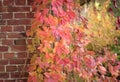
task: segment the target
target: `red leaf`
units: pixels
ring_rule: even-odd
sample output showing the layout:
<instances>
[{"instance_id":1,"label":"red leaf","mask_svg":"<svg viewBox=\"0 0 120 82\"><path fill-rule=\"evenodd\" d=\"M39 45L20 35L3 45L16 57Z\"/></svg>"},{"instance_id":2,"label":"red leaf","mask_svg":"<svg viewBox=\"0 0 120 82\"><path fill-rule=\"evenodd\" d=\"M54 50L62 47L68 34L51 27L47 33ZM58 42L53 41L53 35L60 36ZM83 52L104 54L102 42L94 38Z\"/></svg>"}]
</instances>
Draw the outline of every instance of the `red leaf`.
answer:
<instances>
[{"instance_id":1,"label":"red leaf","mask_svg":"<svg viewBox=\"0 0 120 82\"><path fill-rule=\"evenodd\" d=\"M98 69L101 74L106 74L106 70L105 67L101 66L99 66Z\"/></svg>"}]
</instances>

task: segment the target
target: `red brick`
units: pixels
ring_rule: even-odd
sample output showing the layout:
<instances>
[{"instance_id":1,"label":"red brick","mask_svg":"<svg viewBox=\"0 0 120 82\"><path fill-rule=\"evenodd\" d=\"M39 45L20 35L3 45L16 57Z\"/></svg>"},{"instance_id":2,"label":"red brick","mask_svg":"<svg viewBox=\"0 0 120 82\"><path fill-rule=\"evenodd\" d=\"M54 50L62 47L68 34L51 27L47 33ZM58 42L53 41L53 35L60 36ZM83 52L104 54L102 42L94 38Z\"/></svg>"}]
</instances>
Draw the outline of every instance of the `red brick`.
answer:
<instances>
[{"instance_id":1,"label":"red brick","mask_svg":"<svg viewBox=\"0 0 120 82\"><path fill-rule=\"evenodd\" d=\"M2 44L5 45L13 45L13 40L2 40Z\"/></svg>"},{"instance_id":2,"label":"red brick","mask_svg":"<svg viewBox=\"0 0 120 82\"><path fill-rule=\"evenodd\" d=\"M0 53L0 59L2 59L2 53Z\"/></svg>"},{"instance_id":3,"label":"red brick","mask_svg":"<svg viewBox=\"0 0 120 82\"><path fill-rule=\"evenodd\" d=\"M15 80L6 80L3 82L15 82Z\"/></svg>"},{"instance_id":4,"label":"red brick","mask_svg":"<svg viewBox=\"0 0 120 82\"><path fill-rule=\"evenodd\" d=\"M34 0L27 0L28 4L29 5L33 5Z\"/></svg>"},{"instance_id":5,"label":"red brick","mask_svg":"<svg viewBox=\"0 0 120 82\"><path fill-rule=\"evenodd\" d=\"M6 13L2 14L2 19L11 19L13 17L13 13Z\"/></svg>"},{"instance_id":6,"label":"red brick","mask_svg":"<svg viewBox=\"0 0 120 82\"><path fill-rule=\"evenodd\" d=\"M24 64L25 63L25 59L12 59L11 61L10 59L10 64Z\"/></svg>"},{"instance_id":7,"label":"red brick","mask_svg":"<svg viewBox=\"0 0 120 82\"><path fill-rule=\"evenodd\" d=\"M12 27L10 26L3 26L5 27L1 27L1 32L11 32L12 31Z\"/></svg>"},{"instance_id":8,"label":"red brick","mask_svg":"<svg viewBox=\"0 0 120 82\"><path fill-rule=\"evenodd\" d=\"M0 12L14 12L14 7L12 6L0 6Z\"/></svg>"},{"instance_id":9,"label":"red brick","mask_svg":"<svg viewBox=\"0 0 120 82\"><path fill-rule=\"evenodd\" d=\"M23 73L19 72L13 72L12 74L11 72L11 77L14 78L21 78L21 76L24 77L28 77L28 73L26 72Z\"/></svg>"},{"instance_id":10,"label":"red brick","mask_svg":"<svg viewBox=\"0 0 120 82\"><path fill-rule=\"evenodd\" d=\"M3 82L3 80L0 80L0 82Z\"/></svg>"},{"instance_id":11,"label":"red brick","mask_svg":"<svg viewBox=\"0 0 120 82\"><path fill-rule=\"evenodd\" d=\"M12 6L7 6L6 8L6 12L14 12L14 7Z\"/></svg>"},{"instance_id":12,"label":"red brick","mask_svg":"<svg viewBox=\"0 0 120 82\"><path fill-rule=\"evenodd\" d=\"M10 5L14 5L14 0L3 0L3 5L8 5L6 6Z\"/></svg>"},{"instance_id":13,"label":"red brick","mask_svg":"<svg viewBox=\"0 0 120 82\"><path fill-rule=\"evenodd\" d=\"M24 26L14 26L13 28L13 32L14 31L20 32L25 31L24 28Z\"/></svg>"},{"instance_id":14,"label":"red brick","mask_svg":"<svg viewBox=\"0 0 120 82\"><path fill-rule=\"evenodd\" d=\"M0 25L6 25L6 21L4 20L0 20Z\"/></svg>"},{"instance_id":15,"label":"red brick","mask_svg":"<svg viewBox=\"0 0 120 82\"><path fill-rule=\"evenodd\" d=\"M2 6L2 1L0 1L0 6Z\"/></svg>"},{"instance_id":16,"label":"red brick","mask_svg":"<svg viewBox=\"0 0 120 82\"><path fill-rule=\"evenodd\" d=\"M15 0L15 4L18 5L26 5L26 0Z\"/></svg>"},{"instance_id":17,"label":"red brick","mask_svg":"<svg viewBox=\"0 0 120 82\"><path fill-rule=\"evenodd\" d=\"M7 65L8 64L8 60L0 60L0 65Z\"/></svg>"},{"instance_id":18,"label":"red brick","mask_svg":"<svg viewBox=\"0 0 120 82\"><path fill-rule=\"evenodd\" d=\"M4 52L8 51L8 47L6 46L0 46L0 52Z\"/></svg>"},{"instance_id":19,"label":"red brick","mask_svg":"<svg viewBox=\"0 0 120 82\"><path fill-rule=\"evenodd\" d=\"M18 19L20 20L8 20L7 23L9 25L30 25L31 24L31 20L29 19L20 19L22 20Z\"/></svg>"},{"instance_id":20,"label":"red brick","mask_svg":"<svg viewBox=\"0 0 120 82\"><path fill-rule=\"evenodd\" d=\"M25 13L16 13L14 14L15 18L25 18Z\"/></svg>"},{"instance_id":21,"label":"red brick","mask_svg":"<svg viewBox=\"0 0 120 82\"><path fill-rule=\"evenodd\" d=\"M29 12L30 11L30 7L14 7L14 12Z\"/></svg>"},{"instance_id":22,"label":"red brick","mask_svg":"<svg viewBox=\"0 0 120 82\"><path fill-rule=\"evenodd\" d=\"M26 13L26 17L29 18L33 18L34 17L34 13Z\"/></svg>"},{"instance_id":23,"label":"red brick","mask_svg":"<svg viewBox=\"0 0 120 82\"><path fill-rule=\"evenodd\" d=\"M10 72L17 71L17 67L15 66L6 66L6 72Z\"/></svg>"},{"instance_id":24,"label":"red brick","mask_svg":"<svg viewBox=\"0 0 120 82\"><path fill-rule=\"evenodd\" d=\"M26 51L26 45L14 45L12 46L11 47L12 51Z\"/></svg>"},{"instance_id":25,"label":"red brick","mask_svg":"<svg viewBox=\"0 0 120 82\"><path fill-rule=\"evenodd\" d=\"M14 40L14 44L17 45L26 45L26 40L24 39L20 39L18 40Z\"/></svg>"},{"instance_id":26,"label":"red brick","mask_svg":"<svg viewBox=\"0 0 120 82\"><path fill-rule=\"evenodd\" d=\"M9 78L9 73L0 73L0 78Z\"/></svg>"},{"instance_id":27,"label":"red brick","mask_svg":"<svg viewBox=\"0 0 120 82\"><path fill-rule=\"evenodd\" d=\"M24 38L25 36L21 33L8 33L7 36L8 34L8 38Z\"/></svg>"},{"instance_id":28,"label":"red brick","mask_svg":"<svg viewBox=\"0 0 120 82\"><path fill-rule=\"evenodd\" d=\"M0 72L5 72L5 66L0 66Z\"/></svg>"},{"instance_id":29,"label":"red brick","mask_svg":"<svg viewBox=\"0 0 120 82\"><path fill-rule=\"evenodd\" d=\"M0 6L0 12L5 12L6 11L6 7Z\"/></svg>"},{"instance_id":30,"label":"red brick","mask_svg":"<svg viewBox=\"0 0 120 82\"><path fill-rule=\"evenodd\" d=\"M6 33L0 33L0 38L6 38Z\"/></svg>"},{"instance_id":31,"label":"red brick","mask_svg":"<svg viewBox=\"0 0 120 82\"><path fill-rule=\"evenodd\" d=\"M14 53L5 53L4 56L4 58L8 59L12 59L16 56L15 55Z\"/></svg>"},{"instance_id":32,"label":"red brick","mask_svg":"<svg viewBox=\"0 0 120 82\"><path fill-rule=\"evenodd\" d=\"M28 65L19 65L18 67L18 71L25 71L23 72L28 71Z\"/></svg>"},{"instance_id":33,"label":"red brick","mask_svg":"<svg viewBox=\"0 0 120 82\"><path fill-rule=\"evenodd\" d=\"M25 53L17 53L18 58L27 58L27 56L28 54L24 52Z\"/></svg>"},{"instance_id":34,"label":"red brick","mask_svg":"<svg viewBox=\"0 0 120 82\"><path fill-rule=\"evenodd\" d=\"M27 79L17 79L17 82L27 82Z\"/></svg>"}]
</instances>

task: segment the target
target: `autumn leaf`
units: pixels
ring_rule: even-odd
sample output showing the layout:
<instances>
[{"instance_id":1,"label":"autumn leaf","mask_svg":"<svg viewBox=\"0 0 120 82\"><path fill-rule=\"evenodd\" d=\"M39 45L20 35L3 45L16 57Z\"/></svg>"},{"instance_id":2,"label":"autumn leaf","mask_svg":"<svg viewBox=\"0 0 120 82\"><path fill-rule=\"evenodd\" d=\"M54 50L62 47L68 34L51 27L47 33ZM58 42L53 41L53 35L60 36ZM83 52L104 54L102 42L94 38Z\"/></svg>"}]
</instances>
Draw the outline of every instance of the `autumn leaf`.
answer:
<instances>
[{"instance_id":1,"label":"autumn leaf","mask_svg":"<svg viewBox=\"0 0 120 82\"><path fill-rule=\"evenodd\" d=\"M98 70L102 75L106 74L107 71L105 67L101 66L98 66Z\"/></svg>"}]
</instances>

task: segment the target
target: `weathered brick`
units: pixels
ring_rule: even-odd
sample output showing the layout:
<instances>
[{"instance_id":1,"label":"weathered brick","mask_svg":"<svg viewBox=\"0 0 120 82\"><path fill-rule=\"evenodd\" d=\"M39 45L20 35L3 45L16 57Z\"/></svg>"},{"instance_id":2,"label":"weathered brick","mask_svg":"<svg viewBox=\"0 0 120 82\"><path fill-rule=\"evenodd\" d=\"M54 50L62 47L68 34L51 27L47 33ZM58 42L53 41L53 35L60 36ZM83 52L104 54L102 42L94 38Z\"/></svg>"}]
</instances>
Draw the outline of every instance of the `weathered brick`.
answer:
<instances>
[{"instance_id":1,"label":"weathered brick","mask_svg":"<svg viewBox=\"0 0 120 82\"><path fill-rule=\"evenodd\" d=\"M26 13L26 18L33 18L34 17L34 13Z\"/></svg>"},{"instance_id":2,"label":"weathered brick","mask_svg":"<svg viewBox=\"0 0 120 82\"><path fill-rule=\"evenodd\" d=\"M26 40L24 39L20 39L18 40L14 40L14 44L17 45L26 45Z\"/></svg>"},{"instance_id":3,"label":"weathered brick","mask_svg":"<svg viewBox=\"0 0 120 82\"><path fill-rule=\"evenodd\" d=\"M28 4L27 2L28 5L33 5L34 0L27 0Z\"/></svg>"},{"instance_id":4,"label":"weathered brick","mask_svg":"<svg viewBox=\"0 0 120 82\"><path fill-rule=\"evenodd\" d=\"M27 56L28 54L24 52L22 53L17 53L18 58L27 58Z\"/></svg>"},{"instance_id":5,"label":"weathered brick","mask_svg":"<svg viewBox=\"0 0 120 82\"><path fill-rule=\"evenodd\" d=\"M30 25L31 24L31 20L29 19L21 19L17 20L8 20L7 23L9 25Z\"/></svg>"},{"instance_id":6,"label":"weathered brick","mask_svg":"<svg viewBox=\"0 0 120 82\"><path fill-rule=\"evenodd\" d=\"M14 0L3 0L3 5L8 5L6 6L10 5L14 5Z\"/></svg>"},{"instance_id":7,"label":"weathered brick","mask_svg":"<svg viewBox=\"0 0 120 82\"><path fill-rule=\"evenodd\" d=\"M2 53L0 53L0 59L2 59Z\"/></svg>"},{"instance_id":8,"label":"weathered brick","mask_svg":"<svg viewBox=\"0 0 120 82\"><path fill-rule=\"evenodd\" d=\"M26 33L25 35L26 28L28 29L31 25L31 19L32 19L34 15L33 14L35 13L30 12L30 4L35 0L0 0L0 33L0 52L0 82L27 82L27 78L28 74L29 73L21 75L22 74L18 71L22 71L23 69L23 67L27 58L26 49ZM27 67L25 67L24 72L27 70ZM29 62L30 60L30 59L26 61ZM9 53L8 51L9 49ZM20 77L17 77L18 76Z\"/></svg>"},{"instance_id":9,"label":"weathered brick","mask_svg":"<svg viewBox=\"0 0 120 82\"><path fill-rule=\"evenodd\" d=\"M0 12L6 12L7 11L7 7L3 6L0 6Z\"/></svg>"},{"instance_id":10,"label":"weathered brick","mask_svg":"<svg viewBox=\"0 0 120 82\"><path fill-rule=\"evenodd\" d=\"M13 53L5 53L4 55L4 59L13 59L15 56L15 54Z\"/></svg>"},{"instance_id":11,"label":"weathered brick","mask_svg":"<svg viewBox=\"0 0 120 82\"><path fill-rule=\"evenodd\" d=\"M24 38L24 36L25 38L24 33L8 33L7 36L8 34L8 38Z\"/></svg>"},{"instance_id":12,"label":"weathered brick","mask_svg":"<svg viewBox=\"0 0 120 82\"><path fill-rule=\"evenodd\" d=\"M6 25L6 21L4 20L0 20L0 25Z\"/></svg>"},{"instance_id":13,"label":"weathered brick","mask_svg":"<svg viewBox=\"0 0 120 82\"><path fill-rule=\"evenodd\" d=\"M1 28L1 32L11 32L12 31L12 27L10 26L2 26Z\"/></svg>"},{"instance_id":14,"label":"weathered brick","mask_svg":"<svg viewBox=\"0 0 120 82\"><path fill-rule=\"evenodd\" d=\"M0 46L0 52L4 52L8 51L8 47L6 46Z\"/></svg>"},{"instance_id":15,"label":"weathered brick","mask_svg":"<svg viewBox=\"0 0 120 82\"><path fill-rule=\"evenodd\" d=\"M28 71L28 65L18 65L18 71L25 71L23 72Z\"/></svg>"},{"instance_id":16,"label":"weathered brick","mask_svg":"<svg viewBox=\"0 0 120 82\"><path fill-rule=\"evenodd\" d=\"M27 82L27 78L25 79L17 79L17 82Z\"/></svg>"},{"instance_id":17,"label":"weathered brick","mask_svg":"<svg viewBox=\"0 0 120 82\"><path fill-rule=\"evenodd\" d=\"M17 67L15 66L6 66L6 72L10 72L17 71Z\"/></svg>"},{"instance_id":18,"label":"weathered brick","mask_svg":"<svg viewBox=\"0 0 120 82\"><path fill-rule=\"evenodd\" d=\"M2 1L0 1L0 6L2 6Z\"/></svg>"},{"instance_id":19,"label":"weathered brick","mask_svg":"<svg viewBox=\"0 0 120 82\"><path fill-rule=\"evenodd\" d=\"M21 32L25 31L24 26L14 26L13 29L13 31L17 32L15 31L20 32Z\"/></svg>"},{"instance_id":20,"label":"weathered brick","mask_svg":"<svg viewBox=\"0 0 120 82\"><path fill-rule=\"evenodd\" d=\"M6 6L6 10L4 11L9 12L14 12L15 11L13 6Z\"/></svg>"},{"instance_id":21,"label":"weathered brick","mask_svg":"<svg viewBox=\"0 0 120 82\"><path fill-rule=\"evenodd\" d=\"M9 78L9 73L0 73L0 78Z\"/></svg>"},{"instance_id":22,"label":"weathered brick","mask_svg":"<svg viewBox=\"0 0 120 82\"><path fill-rule=\"evenodd\" d=\"M13 13L3 13L2 15L2 19L12 19L13 15Z\"/></svg>"},{"instance_id":23,"label":"weathered brick","mask_svg":"<svg viewBox=\"0 0 120 82\"><path fill-rule=\"evenodd\" d=\"M26 5L26 0L15 0L15 5Z\"/></svg>"},{"instance_id":24,"label":"weathered brick","mask_svg":"<svg viewBox=\"0 0 120 82\"><path fill-rule=\"evenodd\" d=\"M0 72L5 72L5 66L1 65L3 66L0 66Z\"/></svg>"},{"instance_id":25,"label":"weathered brick","mask_svg":"<svg viewBox=\"0 0 120 82\"><path fill-rule=\"evenodd\" d=\"M24 77L28 77L28 73L26 72L23 73L19 72L13 72L12 74L11 72L11 77L14 78L20 78L21 76Z\"/></svg>"},{"instance_id":26,"label":"weathered brick","mask_svg":"<svg viewBox=\"0 0 120 82\"><path fill-rule=\"evenodd\" d=\"M3 82L3 80L0 80L0 82Z\"/></svg>"},{"instance_id":27,"label":"weathered brick","mask_svg":"<svg viewBox=\"0 0 120 82\"><path fill-rule=\"evenodd\" d=\"M14 7L14 12L30 12L30 7L26 7L22 6L24 7Z\"/></svg>"},{"instance_id":28,"label":"weathered brick","mask_svg":"<svg viewBox=\"0 0 120 82\"><path fill-rule=\"evenodd\" d=\"M15 80L4 80L4 82L15 82Z\"/></svg>"},{"instance_id":29,"label":"weathered brick","mask_svg":"<svg viewBox=\"0 0 120 82\"><path fill-rule=\"evenodd\" d=\"M25 63L25 59L12 59L11 61L10 59L10 64L24 64Z\"/></svg>"},{"instance_id":30,"label":"weathered brick","mask_svg":"<svg viewBox=\"0 0 120 82\"><path fill-rule=\"evenodd\" d=\"M14 51L26 51L26 46L24 45L13 45L12 47L11 45L11 50Z\"/></svg>"},{"instance_id":31,"label":"weathered brick","mask_svg":"<svg viewBox=\"0 0 120 82\"><path fill-rule=\"evenodd\" d=\"M2 40L2 44L5 45L13 45L13 40L9 40L5 39L6 40Z\"/></svg>"},{"instance_id":32,"label":"weathered brick","mask_svg":"<svg viewBox=\"0 0 120 82\"><path fill-rule=\"evenodd\" d=\"M0 65L7 65L8 64L8 60L0 60Z\"/></svg>"},{"instance_id":33,"label":"weathered brick","mask_svg":"<svg viewBox=\"0 0 120 82\"><path fill-rule=\"evenodd\" d=\"M25 13L16 13L14 14L15 18L25 18Z\"/></svg>"},{"instance_id":34,"label":"weathered brick","mask_svg":"<svg viewBox=\"0 0 120 82\"><path fill-rule=\"evenodd\" d=\"M6 33L0 33L0 38L6 38Z\"/></svg>"}]
</instances>

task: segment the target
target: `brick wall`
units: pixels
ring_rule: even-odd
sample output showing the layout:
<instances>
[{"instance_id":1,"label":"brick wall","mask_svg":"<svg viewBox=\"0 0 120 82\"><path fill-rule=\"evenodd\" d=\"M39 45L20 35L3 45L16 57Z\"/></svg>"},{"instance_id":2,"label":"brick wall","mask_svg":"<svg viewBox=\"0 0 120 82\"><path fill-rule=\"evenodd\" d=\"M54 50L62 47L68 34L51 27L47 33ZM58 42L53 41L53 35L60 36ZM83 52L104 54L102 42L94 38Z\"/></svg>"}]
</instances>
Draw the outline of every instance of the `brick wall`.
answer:
<instances>
[{"instance_id":1,"label":"brick wall","mask_svg":"<svg viewBox=\"0 0 120 82\"><path fill-rule=\"evenodd\" d=\"M27 56L26 45L27 43L25 33L26 29L30 27L31 23L31 20L33 16L31 5L31 2L32 4L33 0L0 0L0 82L27 82L27 78L28 74L26 71L26 68L28 67L24 67L26 61L28 54ZM29 62L28 60L27 62Z\"/></svg>"}]
</instances>

